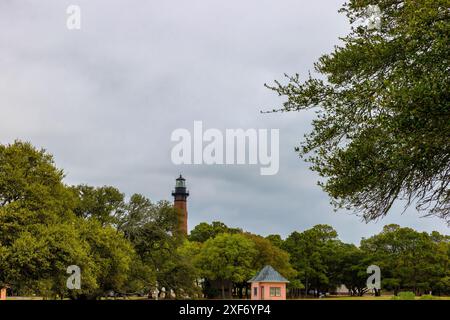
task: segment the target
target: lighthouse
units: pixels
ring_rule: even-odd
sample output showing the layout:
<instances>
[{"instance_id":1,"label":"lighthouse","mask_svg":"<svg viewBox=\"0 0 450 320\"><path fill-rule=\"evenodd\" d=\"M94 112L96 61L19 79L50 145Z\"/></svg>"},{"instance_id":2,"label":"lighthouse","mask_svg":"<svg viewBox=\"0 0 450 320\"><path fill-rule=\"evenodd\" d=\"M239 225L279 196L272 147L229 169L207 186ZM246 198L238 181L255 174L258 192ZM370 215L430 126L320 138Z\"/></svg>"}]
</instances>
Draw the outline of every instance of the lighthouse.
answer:
<instances>
[{"instance_id":1,"label":"lighthouse","mask_svg":"<svg viewBox=\"0 0 450 320\"><path fill-rule=\"evenodd\" d=\"M177 210L178 216L178 224L180 233L186 236L188 231L187 224L188 215L187 210L187 197L189 196L189 192L187 190L185 177L184 179L181 174L176 180L175 190L171 193L174 198L174 206Z\"/></svg>"}]
</instances>

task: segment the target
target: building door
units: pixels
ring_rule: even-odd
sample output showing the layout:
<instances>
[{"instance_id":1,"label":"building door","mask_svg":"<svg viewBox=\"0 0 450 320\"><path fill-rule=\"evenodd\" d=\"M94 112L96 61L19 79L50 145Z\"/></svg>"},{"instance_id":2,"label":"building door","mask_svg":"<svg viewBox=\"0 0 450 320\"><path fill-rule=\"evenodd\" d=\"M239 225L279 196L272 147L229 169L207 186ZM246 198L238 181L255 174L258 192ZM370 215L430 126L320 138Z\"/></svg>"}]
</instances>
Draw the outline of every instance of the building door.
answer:
<instances>
[{"instance_id":1,"label":"building door","mask_svg":"<svg viewBox=\"0 0 450 320\"><path fill-rule=\"evenodd\" d=\"M261 299L259 300L264 300L264 286L261 286Z\"/></svg>"}]
</instances>

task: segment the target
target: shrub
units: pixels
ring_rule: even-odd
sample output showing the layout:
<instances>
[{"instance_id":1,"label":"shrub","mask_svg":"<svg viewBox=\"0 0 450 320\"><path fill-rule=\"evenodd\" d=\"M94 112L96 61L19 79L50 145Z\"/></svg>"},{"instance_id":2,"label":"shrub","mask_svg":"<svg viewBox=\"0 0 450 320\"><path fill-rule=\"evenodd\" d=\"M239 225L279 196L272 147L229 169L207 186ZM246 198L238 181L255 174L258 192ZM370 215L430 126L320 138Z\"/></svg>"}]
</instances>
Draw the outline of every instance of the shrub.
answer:
<instances>
[{"instance_id":1,"label":"shrub","mask_svg":"<svg viewBox=\"0 0 450 320\"><path fill-rule=\"evenodd\" d=\"M420 298L420 300L438 300L439 298L434 296L430 294L426 294L428 295L422 295Z\"/></svg>"},{"instance_id":2,"label":"shrub","mask_svg":"<svg viewBox=\"0 0 450 320\"><path fill-rule=\"evenodd\" d=\"M413 292L409 292L409 291L407 292L402 292L398 293L398 295L393 297L392 299L395 300L415 300L415 294Z\"/></svg>"}]
</instances>

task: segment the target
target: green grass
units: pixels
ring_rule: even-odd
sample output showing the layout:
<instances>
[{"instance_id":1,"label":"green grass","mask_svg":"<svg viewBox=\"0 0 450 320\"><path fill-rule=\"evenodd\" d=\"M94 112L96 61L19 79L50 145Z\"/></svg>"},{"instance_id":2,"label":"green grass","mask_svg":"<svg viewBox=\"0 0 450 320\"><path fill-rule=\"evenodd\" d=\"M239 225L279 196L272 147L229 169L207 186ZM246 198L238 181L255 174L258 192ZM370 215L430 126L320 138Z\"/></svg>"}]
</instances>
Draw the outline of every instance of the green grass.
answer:
<instances>
[{"instance_id":1,"label":"green grass","mask_svg":"<svg viewBox=\"0 0 450 320\"><path fill-rule=\"evenodd\" d=\"M361 297L357 296L331 296L325 297L321 299L317 298L311 298L297 299L300 300L321 300L325 301L332 300L360 300L364 301L375 300L408 300L406 299L401 299L393 295L384 295L377 297L370 295L366 295ZM450 300L450 296L440 296L442 297L436 296L425 295L414 297L414 300ZM43 300L42 297L7 297L7 300ZM145 300L145 297L139 297L129 297L126 299L122 298L118 298L115 300ZM109 298L104 298L101 300L113 300L115 299Z\"/></svg>"},{"instance_id":2,"label":"green grass","mask_svg":"<svg viewBox=\"0 0 450 320\"><path fill-rule=\"evenodd\" d=\"M409 300L403 297L399 298L393 295L383 295L378 297L367 295L361 297L357 296L330 296L322 299L325 300ZM423 296L417 296L413 298L410 299L413 300L450 300L450 297L444 296L446 297L440 296L442 297L436 296L425 295Z\"/></svg>"}]
</instances>

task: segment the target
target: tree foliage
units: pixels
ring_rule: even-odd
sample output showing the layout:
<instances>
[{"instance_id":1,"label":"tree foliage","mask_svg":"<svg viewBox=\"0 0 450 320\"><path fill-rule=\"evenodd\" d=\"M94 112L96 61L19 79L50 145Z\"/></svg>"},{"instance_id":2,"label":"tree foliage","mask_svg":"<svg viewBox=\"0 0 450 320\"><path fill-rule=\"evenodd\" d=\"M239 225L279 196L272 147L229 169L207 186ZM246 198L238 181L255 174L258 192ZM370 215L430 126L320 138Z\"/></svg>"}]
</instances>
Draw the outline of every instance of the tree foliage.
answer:
<instances>
[{"instance_id":1,"label":"tree foliage","mask_svg":"<svg viewBox=\"0 0 450 320\"><path fill-rule=\"evenodd\" d=\"M114 224L116 224L123 214L124 208L124 195L117 188L106 186L96 188L91 186L83 185L78 186L71 188L77 196L77 203L74 212L77 216L87 219L95 219L100 222L104 226Z\"/></svg>"},{"instance_id":2,"label":"tree foliage","mask_svg":"<svg viewBox=\"0 0 450 320\"><path fill-rule=\"evenodd\" d=\"M258 235L246 233L244 235L254 243L255 248L257 252L252 263L254 270L257 271L261 270L264 266L269 265L276 269L283 276L288 279L293 279L297 273L290 263L290 257L288 253L282 249L272 244L272 242L267 239Z\"/></svg>"},{"instance_id":3,"label":"tree foliage","mask_svg":"<svg viewBox=\"0 0 450 320\"><path fill-rule=\"evenodd\" d=\"M28 143L17 141L9 145L0 145L0 286L9 286L18 295L36 295L48 298L94 299L112 295L152 295L157 289L161 297L182 299L209 296L205 283L221 283L222 298L227 287L228 293L243 298L248 288L247 281L266 265L271 265L290 281L289 288L292 297L301 292L333 292L340 284L345 284L352 294L361 295L366 292L367 267L374 263L382 269L382 289L396 292L407 290L419 294L431 291L435 294L450 294L450 237L437 232L425 233L394 225L385 226L382 232L362 241L360 247L340 241L336 231L329 225L318 225L302 232L295 231L284 240L278 235L270 235L265 238L236 228L231 228L220 222L202 223L195 227L188 241L177 232L178 225L176 209L167 201L152 202L143 195L133 194L127 202L122 192L113 187L66 186L63 181L64 173L54 165L52 157L44 150L38 150ZM81 268L81 290L70 290L66 287L67 269L72 264Z\"/></svg>"},{"instance_id":4,"label":"tree foliage","mask_svg":"<svg viewBox=\"0 0 450 320\"><path fill-rule=\"evenodd\" d=\"M62 180L64 176L63 171L55 167L52 156L44 150L38 150L28 143L17 141L9 145L0 145L0 253L1 261L0 284L12 286L16 292L24 294L34 293L45 297L65 296L80 297L94 297L105 294L105 290L120 290L126 281L134 250L128 242L110 226L104 226L95 220L87 220L74 214L77 199L72 189L66 186ZM82 272L82 289L75 292L69 292L66 286L67 275L66 270L69 265L78 265Z\"/></svg>"},{"instance_id":5,"label":"tree foliage","mask_svg":"<svg viewBox=\"0 0 450 320\"><path fill-rule=\"evenodd\" d=\"M351 33L341 39L343 44L335 47L334 52L322 56L315 65L316 77L311 76L305 81L300 80L299 75L289 76L287 85L277 81L268 87L287 99L282 108L274 111L294 111L315 109L317 116L313 123L313 130L306 136L306 140L298 150L301 155L307 155L313 169L326 179L321 185L330 196L336 207L352 209L366 220L373 220L387 214L395 201L399 199L406 201L406 207L414 202L419 211L438 216L449 221L450 213L450 62L448 55L450 26L449 19L448 0L350 0L343 8L353 26ZM366 20L368 5L377 5L381 12L380 29L359 24L362 18Z\"/></svg>"},{"instance_id":6,"label":"tree foliage","mask_svg":"<svg viewBox=\"0 0 450 320\"><path fill-rule=\"evenodd\" d=\"M298 273L298 279L305 287L306 293L311 289L317 291L326 291L337 284L330 275L329 268L334 263L333 258L336 252L337 233L333 228L327 225L318 225L301 233L295 231L283 242L283 249L287 251L291 257L291 262Z\"/></svg>"},{"instance_id":7,"label":"tree foliage","mask_svg":"<svg viewBox=\"0 0 450 320\"><path fill-rule=\"evenodd\" d=\"M171 204L166 201L161 201L157 203L153 203L145 197L138 194L134 194L125 206L125 211L121 220L118 222L119 228L133 245L143 264L154 270L154 278L150 278L145 287L146 290L158 289L158 293L167 292L165 293L173 292L177 298L196 295L198 292L198 288L195 284L197 272L189 255L186 255L186 251L181 249L183 246L183 239L178 232L174 232L177 228L178 224L176 211Z\"/></svg>"},{"instance_id":8,"label":"tree foliage","mask_svg":"<svg viewBox=\"0 0 450 320\"><path fill-rule=\"evenodd\" d=\"M446 292L449 288L446 284L450 275L449 263L450 253L450 237L440 235L435 232L431 235L424 232L420 233L410 228L403 228L397 225L387 225L380 234L371 237L361 242L361 249L369 254L372 263L378 265L383 273L382 282L383 288L397 292L401 289L406 289L414 292L418 294L431 291L438 293Z\"/></svg>"},{"instance_id":9,"label":"tree foliage","mask_svg":"<svg viewBox=\"0 0 450 320\"><path fill-rule=\"evenodd\" d=\"M205 277L204 290L206 296L215 297L214 290L218 288L210 288L211 284L211 280L221 283L222 297L225 285L233 284L233 288L228 288L230 292L234 288L240 298L244 298L244 292L248 287L248 280L266 265L270 265L275 268L285 277L291 279L297 274L296 270L291 266L289 254L278 246L274 245L271 241L261 236L245 232L240 229L235 228L231 228L219 221L215 221L210 224L204 223L197 225L191 233L189 243L194 244L197 252L194 259L197 263L198 272ZM230 254L238 254L240 258L244 259L245 265L252 266L245 269L246 271L240 273L248 275L245 277L238 278L224 277L225 271L229 266L230 263L235 266L239 265L232 260L238 257L230 258ZM243 252L244 256L241 257L237 248L245 243L249 244L253 249L250 255L246 254L247 247ZM219 256L228 261L228 264L223 264L224 260L214 261L214 259ZM227 246L227 241L234 244L230 247ZM278 236L280 243L282 242L281 237ZM231 239L235 239L234 243ZM214 252L213 256L210 252Z\"/></svg>"},{"instance_id":10,"label":"tree foliage","mask_svg":"<svg viewBox=\"0 0 450 320\"><path fill-rule=\"evenodd\" d=\"M203 276L209 279L222 281L222 298L225 298L224 289L224 282L228 280L235 283L239 283L248 280L254 271L252 263L257 254L254 243L244 235L223 233L218 235L214 238L207 240L203 245L197 259L198 266L200 267Z\"/></svg>"},{"instance_id":11,"label":"tree foliage","mask_svg":"<svg viewBox=\"0 0 450 320\"><path fill-rule=\"evenodd\" d=\"M189 236L189 240L194 241L200 242L204 242L211 238L213 238L222 233L228 233L232 234L237 233L242 233L243 231L238 228L231 228L226 225L222 222L218 221L214 221L209 224L204 222L197 225L191 232Z\"/></svg>"}]
</instances>

